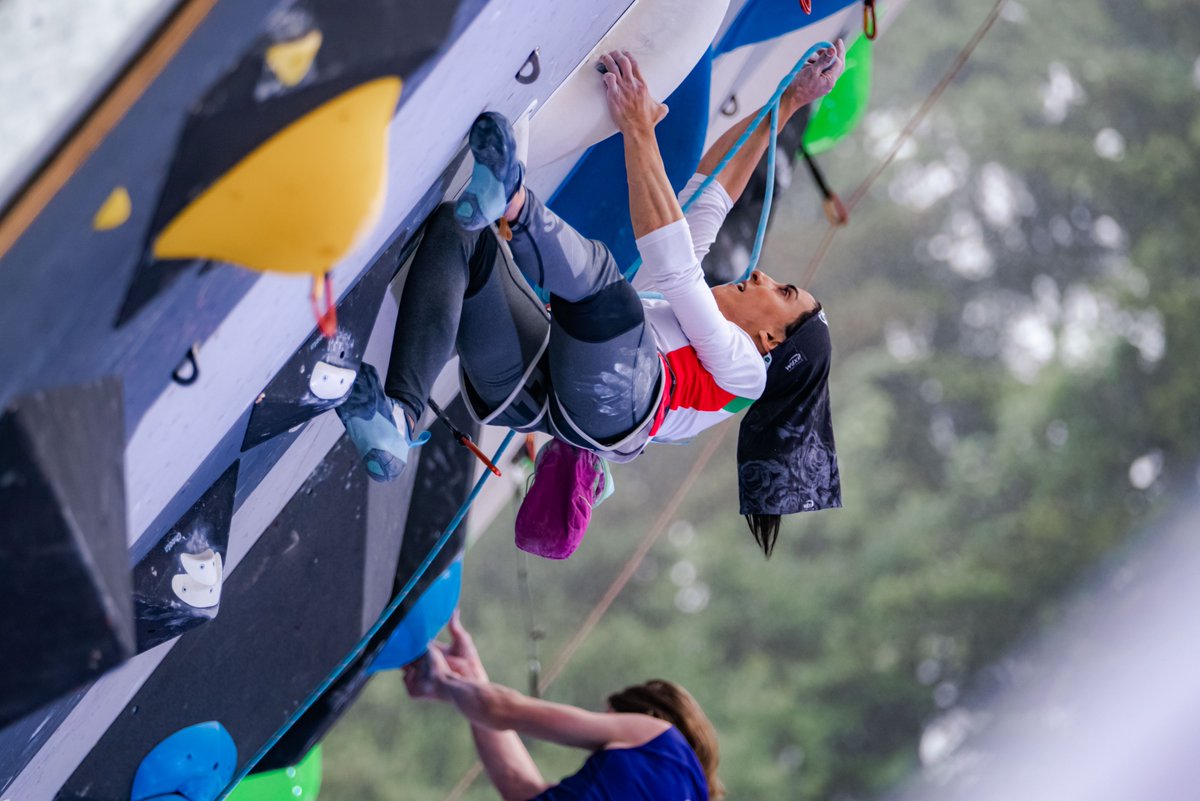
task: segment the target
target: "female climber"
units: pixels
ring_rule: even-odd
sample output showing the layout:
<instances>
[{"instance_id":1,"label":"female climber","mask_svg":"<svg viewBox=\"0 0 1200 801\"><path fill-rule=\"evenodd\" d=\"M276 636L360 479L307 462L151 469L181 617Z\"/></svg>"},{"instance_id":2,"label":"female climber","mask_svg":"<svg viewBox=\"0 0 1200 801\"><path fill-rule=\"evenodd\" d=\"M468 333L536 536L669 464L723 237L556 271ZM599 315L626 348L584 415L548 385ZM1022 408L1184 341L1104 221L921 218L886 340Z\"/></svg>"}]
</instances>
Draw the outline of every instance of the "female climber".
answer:
<instances>
[{"instance_id":1,"label":"female climber","mask_svg":"<svg viewBox=\"0 0 1200 801\"><path fill-rule=\"evenodd\" d=\"M616 51L601 58L608 108L624 139L632 222L643 264L633 285L626 281L607 248L570 228L523 184L524 171L512 129L499 113L483 113L474 123L468 140L476 163L469 184L456 204L444 203L430 218L410 269L401 300L386 383L365 364L350 395L338 411L372 478L389 481L401 472L410 450L429 436L413 436L436 377L457 348L464 399L479 422L545 433L618 463L633 459L651 442L682 442L749 405L738 435L739 504L759 545L769 557L777 536L781 514L840 506L840 486L828 407L829 336L821 307L808 292L755 271L746 281L709 289L699 265L766 149L768 133L760 127L685 215L666 175L654 130L668 110L650 96L635 60ZM844 45L840 42L815 54L782 97L780 123L832 88L844 66ZM749 117L716 140L682 194L689 197L750 124ZM529 284L549 291L549 311ZM638 290L655 290L663 299L642 299Z\"/></svg>"},{"instance_id":2,"label":"female climber","mask_svg":"<svg viewBox=\"0 0 1200 801\"><path fill-rule=\"evenodd\" d=\"M450 703L468 720L480 761L503 801L562 801L586 798L598 801L704 801L721 798L725 793L717 776L718 746L715 730L694 698L683 687L656 679L625 689L608 697L608 711L596 712L528 697L512 689L490 683L472 641L456 615L450 622L451 645L433 644L425 657L405 669L405 682L410 696ZM546 783L520 738L520 734L593 752L579 771L556 785Z\"/></svg>"}]
</instances>

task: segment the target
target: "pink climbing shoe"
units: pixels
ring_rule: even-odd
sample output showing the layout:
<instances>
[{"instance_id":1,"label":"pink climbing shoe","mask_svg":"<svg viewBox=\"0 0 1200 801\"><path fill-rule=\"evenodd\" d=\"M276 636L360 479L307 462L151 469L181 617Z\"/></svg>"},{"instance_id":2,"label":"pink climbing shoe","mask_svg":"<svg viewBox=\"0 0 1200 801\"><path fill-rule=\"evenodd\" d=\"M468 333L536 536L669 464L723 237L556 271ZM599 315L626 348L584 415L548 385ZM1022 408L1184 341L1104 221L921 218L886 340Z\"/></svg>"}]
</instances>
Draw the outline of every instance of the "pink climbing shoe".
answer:
<instances>
[{"instance_id":1,"label":"pink climbing shoe","mask_svg":"<svg viewBox=\"0 0 1200 801\"><path fill-rule=\"evenodd\" d=\"M555 439L546 444L537 455L533 482L518 511L515 527L515 544L519 549L544 558L560 560L568 558L578 547L584 538L594 506L605 497L608 480L602 459L597 455Z\"/></svg>"}]
</instances>

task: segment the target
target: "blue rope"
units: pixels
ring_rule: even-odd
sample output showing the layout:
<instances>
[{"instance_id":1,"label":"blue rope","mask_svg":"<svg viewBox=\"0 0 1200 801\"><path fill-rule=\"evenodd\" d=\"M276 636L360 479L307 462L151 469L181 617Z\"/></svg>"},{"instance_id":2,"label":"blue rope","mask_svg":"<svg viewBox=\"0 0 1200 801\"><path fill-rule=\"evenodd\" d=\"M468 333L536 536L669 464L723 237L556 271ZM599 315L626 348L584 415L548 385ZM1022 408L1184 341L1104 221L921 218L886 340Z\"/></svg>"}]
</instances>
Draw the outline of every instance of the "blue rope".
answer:
<instances>
[{"instance_id":1,"label":"blue rope","mask_svg":"<svg viewBox=\"0 0 1200 801\"><path fill-rule=\"evenodd\" d=\"M432 564L463 520L491 474L490 470L484 469L468 496L427 555L396 596L350 652L301 704L282 726L267 741L254 756L236 775L215 801L223 801L300 718L348 668L365 650L370 641L397 610ZM510 430L500 445L492 459L493 464L500 460L517 432Z\"/></svg>"},{"instance_id":2,"label":"blue rope","mask_svg":"<svg viewBox=\"0 0 1200 801\"><path fill-rule=\"evenodd\" d=\"M767 158L767 179L759 225L756 234L755 241L747 268L739 280L746 280L757 266L761 255L773 200L775 186L777 141L779 108L776 106L771 109L770 122L770 137Z\"/></svg>"},{"instance_id":3,"label":"blue rope","mask_svg":"<svg viewBox=\"0 0 1200 801\"><path fill-rule=\"evenodd\" d=\"M832 47L832 43L821 41L811 46L777 87L774 93L753 119L748 127L713 170L681 207L685 214L694 203L715 180L751 137L768 114L772 115L771 135L768 150L769 173L767 193L757 232L755 254L740 280L745 280L756 266L768 220L775 176L773 170L777 139L777 117L781 98L793 80L818 50ZM642 263L640 257L623 273L628 280L633 280Z\"/></svg>"}]
</instances>

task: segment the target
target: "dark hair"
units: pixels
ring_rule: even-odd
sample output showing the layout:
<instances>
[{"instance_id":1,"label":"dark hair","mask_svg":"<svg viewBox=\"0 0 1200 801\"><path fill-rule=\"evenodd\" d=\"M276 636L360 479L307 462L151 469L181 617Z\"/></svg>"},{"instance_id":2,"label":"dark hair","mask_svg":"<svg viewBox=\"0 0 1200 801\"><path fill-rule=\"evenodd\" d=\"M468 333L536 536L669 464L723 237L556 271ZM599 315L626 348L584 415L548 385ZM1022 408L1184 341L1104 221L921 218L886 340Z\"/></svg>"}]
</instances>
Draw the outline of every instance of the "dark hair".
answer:
<instances>
[{"instance_id":1,"label":"dark hair","mask_svg":"<svg viewBox=\"0 0 1200 801\"><path fill-rule=\"evenodd\" d=\"M753 513L744 516L752 534L767 559L771 557L779 532L781 521L781 514L765 514Z\"/></svg>"},{"instance_id":2,"label":"dark hair","mask_svg":"<svg viewBox=\"0 0 1200 801\"><path fill-rule=\"evenodd\" d=\"M755 540L763 551L766 558L770 558L776 543L781 523L781 514L745 514L746 521ZM785 340L789 338L794 334L809 320L821 312L823 308L819 301L814 308L803 312L785 328Z\"/></svg>"},{"instance_id":3,"label":"dark hair","mask_svg":"<svg viewBox=\"0 0 1200 801\"><path fill-rule=\"evenodd\" d=\"M789 338L806 322L814 316L820 313L823 308L819 300L813 309L803 312L791 323L785 329L785 339Z\"/></svg>"},{"instance_id":4,"label":"dark hair","mask_svg":"<svg viewBox=\"0 0 1200 801\"><path fill-rule=\"evenodd\" d=\"M668 722L681 732L696 755L705 773L708 785L710 801L716 801L724 797L725 789L717 774L719 759L718 742L715 729L694 697L683 687L665 680L654 679L639 685L634 685L608 697L608 705L614 712L643 714Z\"/></svg>"}]
</instances>

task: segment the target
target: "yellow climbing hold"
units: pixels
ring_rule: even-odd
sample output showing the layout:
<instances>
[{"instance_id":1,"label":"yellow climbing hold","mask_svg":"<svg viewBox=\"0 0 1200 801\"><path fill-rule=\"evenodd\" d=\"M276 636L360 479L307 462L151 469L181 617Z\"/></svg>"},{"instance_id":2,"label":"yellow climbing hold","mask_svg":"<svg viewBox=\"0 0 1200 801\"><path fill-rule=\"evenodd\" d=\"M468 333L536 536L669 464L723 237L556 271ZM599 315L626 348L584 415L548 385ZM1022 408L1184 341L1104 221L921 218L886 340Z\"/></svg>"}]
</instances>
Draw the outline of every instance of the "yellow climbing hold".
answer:
<instances>
[{"instance_id":1,"label":"yellow climbing hold","mask_svg":"<svg viewBox=\"0 0 1200 801\"><path fill-rule=\"evenodd\" d=\"M109 195L96 213L93 219L93 229L99 231L105 231L114 229L122 225L129 219L132 209L131 199L127 190L122 186L117 186Z\"/></svg>"},{"instance_id":2,"label":"yellow climbing hold","mask_svg":"<svg viewBox=\"0 0 1200 801\"><path fill-rule=\"evenodd\" d=\"M358 237L372 226L381 211L386 184L387 129L403 85L399 77L385 77L362 84L317 107L264 142L218 179L168 223L154 243L154 255L162 259L201 258L235 263L256 270L323 274L348 253Z\"/></svg>"},{"instance_id":3,"label":"yellow climbing hold","mask_svg":"<svg viewBox=\"0 0 1200 801\"><path fill-rule=\"evenodd\" d=\"M295 86L308 74L322 42L322 35L320 31L314 30L304 36L294 40L273 45L266 50L265 61L280 83L287 87Z\"/></svg>"}]
</instances>

